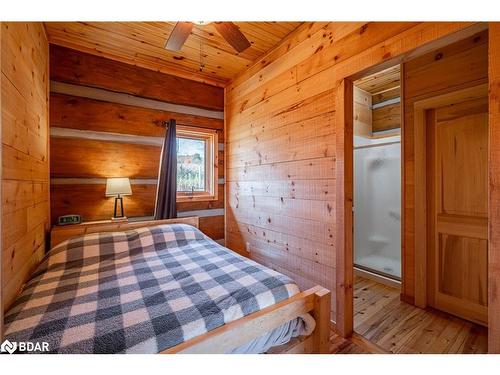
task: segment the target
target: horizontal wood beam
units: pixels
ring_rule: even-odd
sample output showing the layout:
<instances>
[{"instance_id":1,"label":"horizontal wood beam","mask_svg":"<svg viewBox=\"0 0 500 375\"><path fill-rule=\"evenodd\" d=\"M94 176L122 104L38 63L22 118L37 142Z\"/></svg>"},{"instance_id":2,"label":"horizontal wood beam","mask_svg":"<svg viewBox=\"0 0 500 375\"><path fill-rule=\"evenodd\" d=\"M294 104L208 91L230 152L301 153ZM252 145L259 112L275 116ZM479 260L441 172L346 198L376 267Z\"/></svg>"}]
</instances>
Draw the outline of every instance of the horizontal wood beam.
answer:
<instances>
[{"instance_id":1,"label":"horizontal wood beam","mask_svg":"<svg viewBox=\"0 0 500 375\"><path fill-rule=\"evenodd\" d=\"M151 70L66 48L54 45L50 45L50 76L53 80L104 89L162 101L175 104L188 105L214 110L222 110L224 106L224 89L183 78Z\"/></svg>"},{"instance_id":2,"label":"horizontal wood beam","mask_svg":"<svg viewBox=\"0 0 500 375\"><path fill-rule=\"evenodd\" d=\"M50 134L52 138L67 138L91 140L104 141L109 141L123 143L154 146L162 147L164 139L163 137L142 136L125 134L93 131L87 130L82 130L54 127L50 127Z\"/></svg>"},{"instance_id":3,"label":"horizontal wood beam","mask_svg":"<svg viewBox=\"0 0 500 375\"><path fill-rule=\"evenodd\" d=\"M50 126L57 127L121 133L151 136L164 136L165 132L164 122L174 118L178 125L218 130L222 136L224 125L223 119L207 117L158 109L154 109L131 105L122 104L53 92L50 96Z\"/></svg>"},{"instance_id":4,"label":"horizontal wood beam","mask_svg":"<svg viewBox=\"0 0 500 375\"><path fill-rule=\"evenodd\" d=\"M106 178L51 178L50 182L52 186L53 185L76 185L80 184L87 185L97 185L102 184L102 185L106 184ZM130 179L130 183L133 185L157 185L157 179ZM225 179L223 178L218 178L218 185L225 185Z\"/></svg>"},{"instance_id":5,"label":"horizontal wood beam","mask_svg":"<svg viewBox=\"0 0 500 375\"><path fill-rule=\"evenodd\" d=\"M51 137L56 138L85 139L84 140L104 141L115 142L140 145L144 145L161 147L165 138L161 137L142 136L118 133L113 133L96 131L51 127L50 132ZM218 143L218 151L224 151L224 143Z\"/></svg>"},{"instance_id":6,"label":"horizontal wood beam","mask_svg":"<svg viewBox=\"0 0 500 375\"><path fill-rule=\"evenodd\" d=\"M130 178L157 178L161 152L161 148L156 146L84 139L62 138L52 137L50 144L50 172L52 178L67 177L99 178L118 177L126 176Z\"/></svg>"},{"instance_id":7,"label":"horizontal wood beam","mask_svg":"<svg viewBox=\"0 0 500 375\"><path fill-rule=\"evenodd\" d=\"M112 91L99 88L91 87L51 80L50 89L52 93L63 94L120 104L152 109L175 112L179 113L211 118L220 119L224 118L222 110L209 110L187 105L174 104L154 99L136 96L130 94Z\"/></svg>"}]
</instances>

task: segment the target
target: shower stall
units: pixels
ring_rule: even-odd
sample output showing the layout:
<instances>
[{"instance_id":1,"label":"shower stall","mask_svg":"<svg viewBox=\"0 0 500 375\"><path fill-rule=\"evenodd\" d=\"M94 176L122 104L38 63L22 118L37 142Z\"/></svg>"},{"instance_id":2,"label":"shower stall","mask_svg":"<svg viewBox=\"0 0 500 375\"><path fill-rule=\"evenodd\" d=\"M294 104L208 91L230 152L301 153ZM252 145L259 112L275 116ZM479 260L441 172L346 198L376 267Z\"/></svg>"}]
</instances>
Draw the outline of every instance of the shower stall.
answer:
<instances>
[{"instance_id":1,"label":"shower stall","mask_svg":"<svg viewBox=\"0 0 500 375\"><path fill-rule=\"evenodd\" d=\"M354 261L355 267L400 281L401 275L401 150L400 135L391 137L377 138L354 137Z\"/></svg>"}]
</instances>

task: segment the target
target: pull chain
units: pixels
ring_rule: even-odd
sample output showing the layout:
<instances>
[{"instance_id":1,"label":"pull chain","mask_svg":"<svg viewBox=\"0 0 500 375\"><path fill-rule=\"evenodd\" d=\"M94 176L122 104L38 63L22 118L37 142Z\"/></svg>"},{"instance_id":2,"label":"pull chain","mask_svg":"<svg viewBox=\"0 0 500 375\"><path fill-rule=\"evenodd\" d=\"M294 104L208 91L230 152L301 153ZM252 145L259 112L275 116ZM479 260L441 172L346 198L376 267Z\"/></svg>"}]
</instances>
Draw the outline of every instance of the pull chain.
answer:
<instances>
[{"instance_id":1,"label":"pull chain","mask_svg":"<svg viewBox=\"0 0 500 375\"><path fill-rule=\"evenodd\" d=\"M201 36L200 39L200 66L199 71L202 72L204 71L205 65L203 59L204 58L203 53L203 46Z\"/></svg>"}]
</instances>

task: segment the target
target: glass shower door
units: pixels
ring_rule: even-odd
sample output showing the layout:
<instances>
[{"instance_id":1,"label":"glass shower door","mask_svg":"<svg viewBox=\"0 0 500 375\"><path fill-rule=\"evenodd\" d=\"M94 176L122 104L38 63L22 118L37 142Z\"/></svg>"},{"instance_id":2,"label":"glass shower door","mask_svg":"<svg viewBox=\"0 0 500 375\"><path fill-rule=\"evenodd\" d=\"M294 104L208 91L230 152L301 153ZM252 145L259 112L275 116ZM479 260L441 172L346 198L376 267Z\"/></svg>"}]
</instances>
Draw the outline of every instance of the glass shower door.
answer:
<instances>
[{"instance_id":1,"label":"glass shower door","mask_svg":"<svg viewBox=\"0 0 500 375\"><path fill-rule=\"evenodd\" d=\"M401 150L399 137L392 137L379 140L364 140L364 144L355 146L354 153L354 261L356 266L397 279L401 278Z\"/></svg>"}]
</instances>

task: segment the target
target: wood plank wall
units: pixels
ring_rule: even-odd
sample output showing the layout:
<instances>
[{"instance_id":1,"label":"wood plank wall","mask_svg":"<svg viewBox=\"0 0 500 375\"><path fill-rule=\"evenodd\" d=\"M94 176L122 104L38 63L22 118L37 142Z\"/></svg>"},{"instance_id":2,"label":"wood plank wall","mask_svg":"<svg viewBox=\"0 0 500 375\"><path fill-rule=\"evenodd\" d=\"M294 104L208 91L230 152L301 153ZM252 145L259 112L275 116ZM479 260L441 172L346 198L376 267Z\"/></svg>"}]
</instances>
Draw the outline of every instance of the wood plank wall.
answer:
<instances>
[{"instance_id":1,"label":"wood plank wall","mask_svg":"<svg viewBox=\"0 0 500 375\"><path fill-rule=\"evenodd\" d=\"M113 198L105 198L105 177L131 177L133 196L124 197L125 212L128 217L148 217L153 215L162 138L166 132L162 122L172 118L176 119L178 124L217 130L220 142L224 141L223 101L224 89L160 73L54 45L50 45L51 69L50 119L51 135L51 222L56 224L58 216L69 214L81 214L84 221L110 219L113 211ZM215 201L178 203L179 215L192 213L200 215L200 229L215 240L224 239L224 151L220 147L219 156L219 199Z\"/></svg>"},{"instance_id":2,"label":"wood plank wall","mask_svg":"<svg viewBox=\"0 0 500 375\"><path fill-rule=\"evenodd\" d=\"M500 353L500 229L500 188L500 147L498 146L500 143L500 23L489 23L489 88L490 92L489 99L489 161L490 165L489 174L490 181L489 196L489 269L488 288L489 320L488 351L491 353Z\"/></svg>"},{"instance_id":3,"label":"wood plank wall","mask_svg":"<svg viewBox=\"0 0 500 375\"><path fill-rule=\"evenodd\" d=\"M226 227L226 244L231 248L290 276L303 288L319 283L332 291L332 318L342 334L349 334L349 311L345 312L344 301L352 297L352 281L342 267L337 267L336 248L348 264L350 254L345 254L342 238L336 238L336 168L343 165L343 151L337 153L336 129L344 129L337 117L336 98L344 78L356 75L378 64L386 68L410 55L415 48L424 49L428 43L438 40L449 43L448 35L477 26L470 23L341 23L306 23L293 32L287 39L233 81L226 89L226 156L227 162ZM347 191L345 198L347 208L349 195Z\"/></svg>"},{"instance_id":4,"label":"wood plank wall","mask_svg":"<svg viewBox=\"0 0 500 375\"><path fill-rule=\"evenodd\" d=\"M402 294L405 301L413 303L415 294L415 280L414 243L415 239L414 216L414 198L415 194L413 170L414 166L414 145L413 108L415 101L431 97L488 82L488 32L484 31L468 38L424 55L405 63L403 67L404 126L403 138L404 166L404 196L406 209L403 214L404 236L403 276L404 278Z\"/></svg>"},{"instance_id":5,"label":"wood plank wall","mask_svg":"<svg viewBox=\"0 0 500 375\"><path fill-rule=\"evenodd\" d=\"M398 103L391 104L380 107L373 110L373 131L376 132L391 130L395 129L400 128L401 124L401 105L398 101Z\"/></svg>"},{"instance_id":6,"label":"wood plank wall","mask_svg":"<svg viewBox=\"0 0 500 375\"><path fill-rule=\"evenodd\" d=\"M13 23L3 22L1 26L2 32L1 44L2 54L1 64L2 120L2 148L1 152L2 164L2 253L2 280L1 284L3 309L7 310L17 295L22 285L37 265L45 253L47 232L49 228L49 178L48 73L49 59L47 39L43 25L39 23Z\"/></svg>"}]
</instances>

